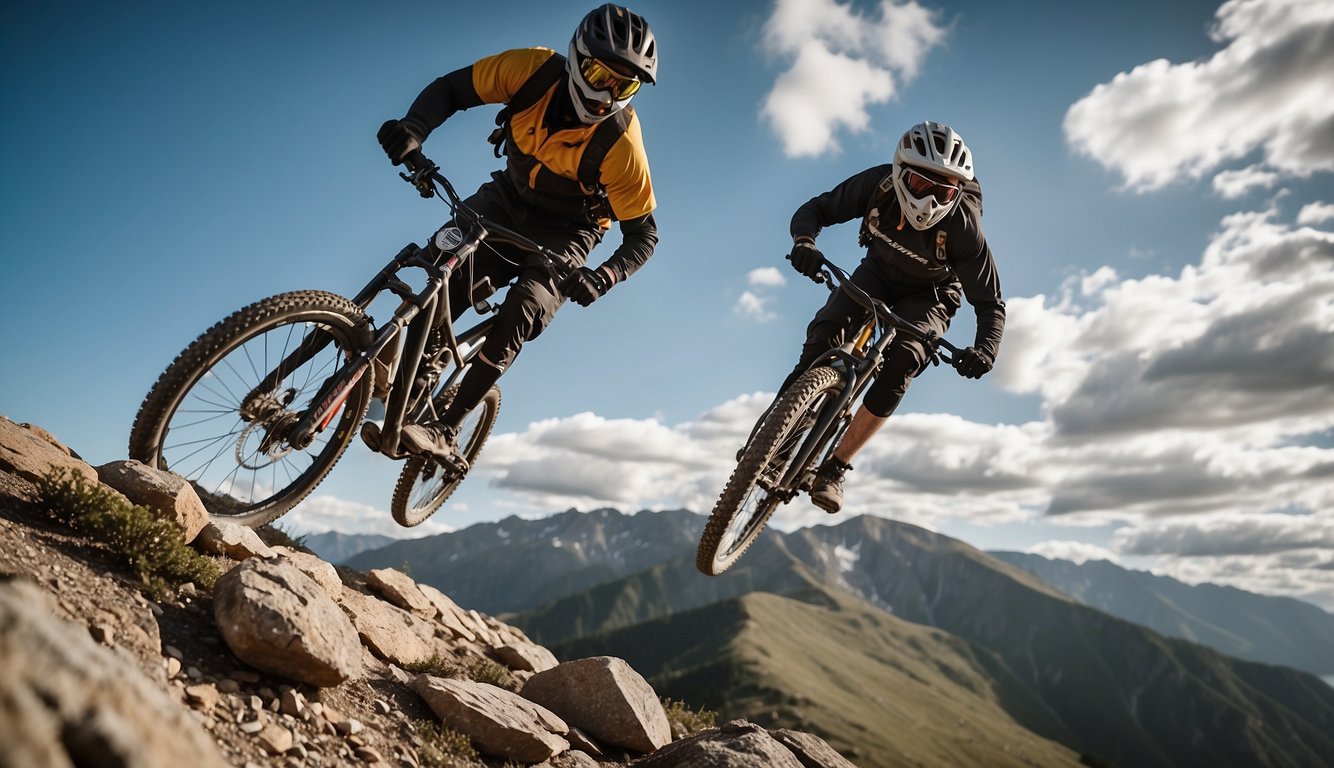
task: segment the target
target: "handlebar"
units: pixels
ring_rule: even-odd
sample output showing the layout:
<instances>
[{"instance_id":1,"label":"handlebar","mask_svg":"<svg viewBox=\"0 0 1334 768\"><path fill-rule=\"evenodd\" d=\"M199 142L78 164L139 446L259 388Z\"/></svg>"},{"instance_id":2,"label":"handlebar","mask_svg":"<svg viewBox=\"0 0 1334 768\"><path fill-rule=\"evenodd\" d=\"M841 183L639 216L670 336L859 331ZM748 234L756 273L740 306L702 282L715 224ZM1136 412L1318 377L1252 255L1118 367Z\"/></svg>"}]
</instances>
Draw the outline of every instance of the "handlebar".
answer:
<instances>
[{"instance_id":1,"label":"handlebar","mask_svg":"<svg viewBox=\"0 0 1334 768\"><path fill-rule=\"evenodd\" d=\"M934 332L923 332L896 313L882 301L873 297L853 282L850 274L826 258L823 262L823 268L813 280L818 283L826 285L831 291L841 290L857 303L872 312L879 321L896 329L926 344L929 353L933 358L938 357L945 362L952 364L962 350ZM942 352L942 348L950 354Z\"/></svg>"},{"instance_id":2,"label":"handlebar","mask_svg":"<svg viewBox=\"0 0 1334 768\"><path fill-rule=\"evenodd\" d=\"M436 164L423 154L420 149L415 149L404 158L403 163L410 173L399 173L400 177L415 187L423 198L440 197L456 216L465 215L483 227L488 237L513 245L540 258L544 266L558 279L564 278L575 269L564 257L519 233L486 219L480 214L468 208Z\"/></svg>"}]
</instances>

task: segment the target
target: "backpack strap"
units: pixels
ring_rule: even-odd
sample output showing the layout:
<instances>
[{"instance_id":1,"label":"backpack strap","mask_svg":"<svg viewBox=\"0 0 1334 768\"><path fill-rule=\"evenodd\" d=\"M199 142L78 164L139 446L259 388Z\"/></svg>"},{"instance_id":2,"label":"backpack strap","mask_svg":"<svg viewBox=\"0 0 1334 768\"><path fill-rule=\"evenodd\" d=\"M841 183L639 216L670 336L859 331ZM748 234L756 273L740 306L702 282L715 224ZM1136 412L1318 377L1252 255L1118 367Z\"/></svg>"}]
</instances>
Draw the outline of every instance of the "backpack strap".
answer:
<instances>
[{"instance_id":1,"label":"backpack strap","mask_svg":"<svg viewBox=\"0 0 1334 768\"><path fill-rule=\"evenodd\" d=\"M558 53L554 53L529 76L503 108L497 114L495 120L497 127L490 135L488 140L494 147L494 153L497 158L502 156L504 142L507 138L510 118L513 114L521 113L536 104L547 91L559 81L565 70L565 57Z\"/></svg>"},{"instance_id":2,"label":"backpack strap","mask_svg":"<svg viewBox=\"0 0 1334 768\"><path fill-rule=\"evenodd\" d=\"M882 206L885 201L892 198L893 170L885 175L879 183L868 201L859 232L859 244L864 247L868 247L871 241L871 236L869 228L869 223L872 213ZM893 198L896 203L898 198Z\"/></svg>"},{"instance_id":3,"label":"backpack strap","mask_svg":"<svg viewBox=\"0 0 1334 768\"><path fill-rule=\"evenodd\" d=\"M599 184L601 166L608 152L627 131L634 113L632 107L628 105L600 123L589 140L583 152L577 172L580 183L590 190Z\"/></svg>"}]
</instances>

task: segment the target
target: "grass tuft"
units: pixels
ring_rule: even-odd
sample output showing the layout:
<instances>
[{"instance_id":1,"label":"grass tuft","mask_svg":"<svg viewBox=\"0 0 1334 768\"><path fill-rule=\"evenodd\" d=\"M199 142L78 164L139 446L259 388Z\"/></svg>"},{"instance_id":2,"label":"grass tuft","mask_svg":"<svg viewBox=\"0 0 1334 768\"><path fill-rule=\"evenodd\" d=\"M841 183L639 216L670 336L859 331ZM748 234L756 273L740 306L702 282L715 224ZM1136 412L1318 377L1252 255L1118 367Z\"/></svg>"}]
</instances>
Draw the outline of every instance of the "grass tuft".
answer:
<instances>
[{"instance_id":1,"label":"grass tuft","mask_svg":"<svg viewBox=\"0 0 1334 768\"><path fill-rule=\"evenodd\" d=\"M46 475L37 482L38 504L50 515L99 543L122 558L135 573L156 600L165 599L174 587L191 582L202 588L212 589L221 572L216 562L185 545L180 529L173 523L159 518L150 510L130 503L117 493L65 468Z\"/></svg>"},{"instance_id":2,"label":"grass tuft","mask_svg":"<svg viewBox=\"0 0 1334 768\"><path fill-rule=\"evenodd\" d=\"M418 755L422 768L486 768L479 754L465 735L433 720L418 719L411 722L422 743L418 750Z\"/></svg>"},{"instance_id":3,"label":"grass tuft","mask_svg":"<svg viewBox=\"0 0 1334 768\"><path fill-rule=\"evenodd\" d=\"M683 702L665 698L661 700L673 734L678 732L677 725L688 735L693 735L702 731L716 727L716 713L702 708L693 711Z\"/></svg>"},{"instance_id":4,"label":"grass tuft","mask_svg":"<svg viewBox=\"0 0 1334 768\"><path fill-rule=\"evenodd\" d=\"M452 659L443 656L434 651L430 657L421 661L403 664L405 671L415 674L427 674L442 678L458 678L463 676L463 672L460 666Z\"/></svg>"}]
</instances>

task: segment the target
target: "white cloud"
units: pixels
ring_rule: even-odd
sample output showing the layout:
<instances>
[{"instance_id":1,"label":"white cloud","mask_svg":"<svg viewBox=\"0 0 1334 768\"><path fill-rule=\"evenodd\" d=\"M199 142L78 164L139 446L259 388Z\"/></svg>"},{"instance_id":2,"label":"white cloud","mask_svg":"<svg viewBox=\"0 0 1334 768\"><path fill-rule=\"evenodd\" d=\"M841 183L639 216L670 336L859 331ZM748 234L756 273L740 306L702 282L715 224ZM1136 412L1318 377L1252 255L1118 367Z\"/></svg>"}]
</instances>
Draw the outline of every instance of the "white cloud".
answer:
<instances>
[{"instance_id":1,"label":"white cloud","mask_svg":"<svg viewBox=\"0 0 1334 768\"><path fill-rule=\"evenodd\" d=\"M1100 546L1085 542L1072 540L1048 540L1028 547L1023 551L1051 559L1059 559L1079 563L1097 560L1104 560L1117 563L1119 559L1114 552Z\"/></svg>"},{"instance_id":2,"label":"white cloud","mask_svg":"<svg viewBox=\"0 0 1334 768\"><path fill-rule=\"evenodd\" d=\"M414 537L450 532L455 529L434 517L407 531L396 523L388 511L364 503L342 499L329 495L317 495L305 499L279 520L279 525L303 533L318 533L333 530L349 534L379 534L400 538L407 534ZM453 509L456 513L459 509L457 503Z\"/></svg>"},{"instance_id":3,"label":"white cloud","mask_svg":"<svg viewBox=\"0 0 1334 768\"><path fill-rule=\"evenodd\" d=\"M896 95L900 83L910 82L928 51L943 40L946 30L937 23L936 14L915 1L881 0L874 16L855 10L851 4L830 0L776 0L774 12L764 27L765 50L792 61L790 68L779 76L760 113L775 127L787 156L814 156L839 149L836 134L841 128L857 133L869 126L868 106L888 101Z\"/></svg>"},{"instance_id":4,"label":"white cloud","mask_svg":"<svg viewBox=\"0 0 1334 768\"><path fill-rule=\"evenodd\" d=\"M1274 187L1280 180L1279 174L1272 171L1263 170L1255 165L1247 168L1220 172L1212 179L1212 185L1215 191L1221 196L1228 199L1239 198L1254 189L1268 189Z\"/></svg>"},{"instance_id":5,"label":"white cloud","mask_svg":"<svg viewBox=\"0 0 1334 768\"><path fill-rule=\"evenodd\" d=\"M1334 221L1334 204L1315 202L1303 206L1300 210L1297 219L1297 223L1303 225L1319 225L1327 222Z\"/></svg>"},{"instance_id":6,"label":"white cloud","mask_svg":"<svg viewBox=\"0 0 1334 768\"><path fill-rule=\"evenodd\" d=\"M773 301L773 297L762 297L748 290L741 293L734 308L735 312L760 322L767 322L776 319L777 315L768 309L768 305Z\"/></svg>"},{"instance_id":7,"label":"white cloud","mask_svg":"<svg viewBox=\"0 0 1334 768\"><path fill-rule=\"evenodd\" d=\"M1239 513L1201 515L1186 519L1175 519L1125 527L1116 532L1113 542L1117 551L1129 555L1169 554L1196 557L1204 556L1215 557L1243 555L1264 555L1293 550L1314 549L1334 550L1334 515L1327 511L1310 515Z\"/></svg>"},{"instance_id":8,"label":"white cloud","mask_svg":"<svg viewBox=\"0 0 1334 768\"><path fill-rule=\"evenodd\" d=\"M1141 191L1159 188L1182 176L1200 178L1222 165L1258 152L1269 169L1285 177L1305 177L1316 171L1334 170L1334 40L1334 4L1304 0L1232 0L1219 7L1211 37L1223 48L1206 60L1174 64L1162 59L1143 64L1098 86L1068 110L1063 124L1067 139L1076 150L1124 176L1127 186ZM1233 176L1218 183L1231 190L1242 177Z\"/></svg>"},{"instance_id":9,"label":"white cloud","mask_svg":"<svg viewBox=\"0 0 1334 768\"><path fill-rule=\"evenodd\" d=\"M780 270L775 267L763 267L752 270L748 273L747 280L748 284L755 287L780 287L786 284L786 279Z\"/></svg>"}]
</instances>

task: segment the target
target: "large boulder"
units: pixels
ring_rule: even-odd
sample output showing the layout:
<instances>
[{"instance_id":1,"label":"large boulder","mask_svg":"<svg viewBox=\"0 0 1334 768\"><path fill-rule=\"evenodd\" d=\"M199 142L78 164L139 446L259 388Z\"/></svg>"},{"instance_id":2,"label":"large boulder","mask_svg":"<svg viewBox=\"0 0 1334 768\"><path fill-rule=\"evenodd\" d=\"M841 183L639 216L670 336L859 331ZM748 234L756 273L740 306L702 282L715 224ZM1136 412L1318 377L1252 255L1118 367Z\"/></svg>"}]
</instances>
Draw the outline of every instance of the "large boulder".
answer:
<instances>
[{"instance_id":1,"label":"large boulder","mask_svg":"<svg viewBox=\"0 0 1334 768\"><path fill-rule=\"evenodd\" d=\"M150 509L160 517L176 524L182 531L185 543L192 542L208 522L208 513L193 486L182 477L144 464L134 460L120 460L101 465L95 469L101 482L119 491L136 504Z\"/></svg>"},{"instance_id":2,"label":"large boulder","mask_svg":"<svg viewBox=\"0 0 1334 768\"><path fill-rule=\"evenodd\" d=\"M437 608L419 588L418 584L405 574L398 570L388 568L371 570L367 574L367 583L393 605L426 619L434 619L437 613Z\"/></svg>"},{"instance_id":3,"label":"large boulder","mask_svg":"<svg viewBox=\"0 0 1334 768\"><path fill-rule=\"evenodd\" d=\"M442 652L441 646L433 640L433 626L415 617L410 613L378 598L344 587L339 602L350 616L362 643L379 658L402 667L421 663Z\"/></svg>"},{"instance_id":4,"label":"large boulder","mask_svg":"<svg viewBox=\"0 0 1334 768\"><path fill-rule=\"evenodd\" d=\"M413 686L437 715L451 728L467 736L483 754L526 763L535 763L547 760L569 749L569 742L563 737L569 726L559 717L542 707L506 690L482 683L420 675Z\"/></svg>"},{"instance_id":5,"label":"large boulder","mask_svg":"<svg viewBox=\"0 0 1334 768\"><path fill-rule=\"evenodd\" d=\"M536 674L525 683L522 696L549 709L571 724L603 743L643 753L657 750L671 741L670 726L660 700L646 680L623 660L615 657L601 656L566 662Z\"/></svg>"},{"instance_id":6,"label":"large boulder","mask_svg":"<svg viewBox=\"0 0 1334 768\"><path fill-rule=\"evenodd\" d=\"M196 768L225 768L226 764L212 739L184 709L146 679L140 670L121 656L93 641L86 629L54 618L55 608L38 587L21 581L0 580L0 745L0 764L19 766L115 765L142 768L175 768L184 764Z\"/></svg>"},{"instance_id":7,"label":"large boulder","mask_svg":"<svg viewBox=\"0 0 1334 768\"><path fill-rule=\"evenodd\" d=\"M34 483L57 470L67 470L94 484L98 481L97 472L89 465L73 455L69 449L58 442L45 431L27 424L18 424L0 415L0 469Z\"/></svg>"},{"instance_id":8,"label":"large boulder","mask_svg":"<svg viewBox=\"0 0 1334 768\"><path fill-rule=\"evenodd\" d=\"M356 628L342 610L312 579L285 560L252 558L241 563L219 579L214 590L214 615L219 630L235 656L257 669L316 686L334 686L359 675L362 662L362 650Z\"/></svg>"},{"instance_id":9,"label":"large boulder","mask_svg":"<svg viewBox=\"0 0 1334 768\"><path fill-rule=\"evenodd\" d=\"M771 732L771 736L793 753L806 768L858 768L855 764L846 759L821 738L812 734L786 729L779 729Z\"/></svg>"},{"instance_id":10,"label":"large boulder","mask_svg":"<svg viewBox=\"0 0 1334 768\"><path fill-rule=\"evenodd\" d=\"M343 584L335 567L331 564L314 555L298 550L282 546L275 546L270 549L279 556L289 561L296 567L316 582L330 598L337 600L341 597Z\"/></svg>"},{"instance_id":11,"label":"large boulder","mask_svg":"<svg viewBox=\"0 0 1334 768\"><path fill-rule=\"evenodd\" d=\"M243 560L255 557L266 558L276 557L274 550L264 543L255 531L247 527L224 521L206 523L194 542L195 546L206 553L222 556L234 560Z\"/></svg>"},{"instance_id":12,"label":"large boulder","mask_svg":"<svg viewBox=\"0 0 1334 768\"><path fill-rule=\"evenodd\" d=\"M711 768L815 768L806 766L790 751L761 727L744 721L732 721L717 729L712 729L674 743L633 763L634 768L677 768L681 766L697 766Z\"/></svg>"}]
</instances>

